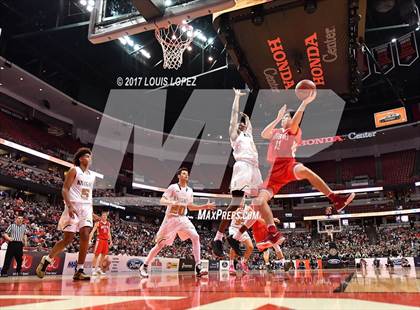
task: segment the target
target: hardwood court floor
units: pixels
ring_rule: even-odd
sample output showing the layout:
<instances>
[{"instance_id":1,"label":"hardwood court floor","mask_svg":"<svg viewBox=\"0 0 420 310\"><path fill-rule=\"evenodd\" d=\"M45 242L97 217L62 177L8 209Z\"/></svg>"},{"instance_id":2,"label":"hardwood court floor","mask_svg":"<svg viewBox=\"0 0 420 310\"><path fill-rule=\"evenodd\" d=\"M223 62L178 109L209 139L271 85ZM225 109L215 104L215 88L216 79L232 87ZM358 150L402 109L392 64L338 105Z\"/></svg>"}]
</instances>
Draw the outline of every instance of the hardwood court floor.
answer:
<instances>
[{"instance_id":1,"label":"hardwood court floor","mask_svg":"<svg viewBox=\"0 0 420 310\"><path fill-rule=\"evenodd\" d=\"M282 310L289 309L347 309L351 310L366 309L420 309L420 269L407 270L397 269L389 271L385 270L364 272L353 270L293 271L288 273L280 272L269 274L264 271L254 271L246 275L240 273L236 276L215 272L210 273L208 278L198 279L191 273L179 273L153 274L147 279L142 279L135 273L117 275L113 274L103 277L93 279L89 282L73 282L70 276L48 276L41 280L34 277L12 277L0 279L0 309L7 309L160 309L215 309L219 310L232 309Z\"/></svg>"}]
</instances>

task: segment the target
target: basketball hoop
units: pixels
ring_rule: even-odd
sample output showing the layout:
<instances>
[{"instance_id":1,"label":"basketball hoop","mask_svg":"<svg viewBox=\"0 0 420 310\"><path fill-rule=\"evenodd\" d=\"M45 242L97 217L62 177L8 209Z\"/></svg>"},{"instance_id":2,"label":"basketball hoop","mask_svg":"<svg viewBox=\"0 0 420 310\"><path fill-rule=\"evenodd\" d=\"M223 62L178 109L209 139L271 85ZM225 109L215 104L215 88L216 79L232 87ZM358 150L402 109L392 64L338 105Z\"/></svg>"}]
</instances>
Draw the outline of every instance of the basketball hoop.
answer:
<instances>
[{"instance_id":1,"label":"basketball hoop","mask_svg":"<svg viewBox=\"0 0 420 310\"><path fill-rule=\"evenodd\" d=\"M183 54L184 52L192 42L194 37L193 27L187 24L177 25L170 24L168 28L161 28L155 30L155 34L156 38L162 47L164 59L163 68L168 69L179 69L183 62Z\"/></svg>"}]
</instances>

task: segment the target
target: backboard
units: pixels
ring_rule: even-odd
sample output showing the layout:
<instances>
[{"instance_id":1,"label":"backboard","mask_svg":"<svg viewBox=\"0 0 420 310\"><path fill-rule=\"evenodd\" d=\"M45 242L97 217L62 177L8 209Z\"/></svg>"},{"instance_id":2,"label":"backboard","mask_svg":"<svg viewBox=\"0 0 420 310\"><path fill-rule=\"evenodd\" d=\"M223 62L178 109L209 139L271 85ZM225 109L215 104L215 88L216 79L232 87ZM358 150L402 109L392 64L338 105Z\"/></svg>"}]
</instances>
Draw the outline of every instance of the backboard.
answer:
<instances>
[{"instance_id":1,"label":"backboard","mask_svg":"<svg viewBox=\"0 0 420 310\"><path fill-rule=\"evenodd\" d=\"M91 15L88 38L93 43L101 43L111 41L123 36L135 34L169 26L171 24L181 24L183 20L190 20L234 7L236 3L235 0L95 0L95 5Z\"/></svg>"},{"instance_id":2,"label":"backboard","mask_svg":"<svg viewBox=\"0 0 420 310\"><path fill-rule=\"evenodd\" d=\"M341 219L328 219L326 220L317 220L317 226L319 235L320 234L337 233L342 231Z\"/></svg>"}]
</instances>

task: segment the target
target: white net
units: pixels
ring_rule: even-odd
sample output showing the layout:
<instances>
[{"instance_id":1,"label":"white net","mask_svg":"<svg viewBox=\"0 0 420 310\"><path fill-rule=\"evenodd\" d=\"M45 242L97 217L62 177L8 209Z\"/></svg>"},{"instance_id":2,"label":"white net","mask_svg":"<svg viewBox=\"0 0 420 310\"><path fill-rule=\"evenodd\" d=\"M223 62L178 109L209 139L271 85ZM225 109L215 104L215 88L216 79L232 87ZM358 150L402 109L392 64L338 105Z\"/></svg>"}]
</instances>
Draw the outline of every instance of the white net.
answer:
<instances>
[{"instance_id":1,"label":"white net","mask_svg":"<svg viewBox=\"0 0 420 310\"><path fill-rule=\"evenodd\" d=\"M163 68L168 69L174 69L176 70L180 68L183 62L183 54L185 50L189 47L192 42L194 36L193 31L193 27L186 24L180 25L171 25L167 28L156 29L155 34L156 38L162 47L164 59Z\"/></svg>"}]
</instances>

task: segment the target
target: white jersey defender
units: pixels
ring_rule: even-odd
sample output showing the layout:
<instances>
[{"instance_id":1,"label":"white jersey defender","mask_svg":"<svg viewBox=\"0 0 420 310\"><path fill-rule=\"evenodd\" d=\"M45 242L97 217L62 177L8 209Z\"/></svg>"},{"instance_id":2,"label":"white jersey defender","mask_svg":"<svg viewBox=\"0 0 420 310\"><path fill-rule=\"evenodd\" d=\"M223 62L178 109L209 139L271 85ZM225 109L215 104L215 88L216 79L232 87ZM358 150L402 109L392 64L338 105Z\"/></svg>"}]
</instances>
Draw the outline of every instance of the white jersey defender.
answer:
<instances>
[{"instance_id":1,"label":"white jersey defender","mask_svg":"<svg viewBox=\"0 0 420 310\"><path fill-rule=\"evenodd\" d=\"M68 206L65 205L65 209L62 214L58 224L58 229L64 231L77 233L82 227L88 226L93 227L93 221L92 193L95 180L95 175L89 170L84 171L78 166L76 166L76 175L69 191L70 201L73 205L77 214L72 219L68 213Z\"/></svg>"},{"instance_id":2,"label":"white jersey defender","mask_svg":"<svg viewBox=\"0 0 420 310\"><path fill-rule=\"evenodd\" d=\"M253 138L251 125L249 121L247 131L241 131L238 135L235 140L231 140L231 144L233 151L233 155L236 161L233 167L233 170L230 187L231 192L234 191L242 191L251 196L255 196L262 183L262 177L259 169L258 154Z\"/></svg>"},{"instance_id":3,"label":"white jersey defender","mask_svg":"<svg viewBox=\"0 0 420 310\"><path fill-rule=\"evenodd\" d=\"M163 195L165 198L179 202L179 204L174 206L167 206L165 217L156 236L156 242L162 242L166 245L172 245L177 235L184 241L193 237L199 237L194 226L187 216L187 206L193 203L193 189L187 186L182 187L177 183L170 185Z\"/></svg>"}]
</instances>

